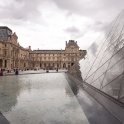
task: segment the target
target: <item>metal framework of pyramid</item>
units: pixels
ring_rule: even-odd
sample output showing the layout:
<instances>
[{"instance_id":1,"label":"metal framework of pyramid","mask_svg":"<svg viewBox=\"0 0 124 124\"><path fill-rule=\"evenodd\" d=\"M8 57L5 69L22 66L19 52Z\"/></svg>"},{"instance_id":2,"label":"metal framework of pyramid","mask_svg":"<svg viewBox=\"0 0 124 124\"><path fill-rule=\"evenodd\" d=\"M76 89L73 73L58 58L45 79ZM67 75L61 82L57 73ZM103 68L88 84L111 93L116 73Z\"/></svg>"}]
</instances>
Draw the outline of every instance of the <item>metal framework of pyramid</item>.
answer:
<instances>
[{"instance_id":1,"label":"metal framework of pyramid","mask_svg":"<svg viewBox=\"0 0 124 124\"><path fill-rule=\"evenodd\" d=\"M123 103L124 103L124 9L117 17L109 26L99 38L88 48L86 57L85 58L85 59L80 60L79 65L80 63L80 69L83 80L87 83L101 91L118 100Z\"/></svg>"}]
</instances>

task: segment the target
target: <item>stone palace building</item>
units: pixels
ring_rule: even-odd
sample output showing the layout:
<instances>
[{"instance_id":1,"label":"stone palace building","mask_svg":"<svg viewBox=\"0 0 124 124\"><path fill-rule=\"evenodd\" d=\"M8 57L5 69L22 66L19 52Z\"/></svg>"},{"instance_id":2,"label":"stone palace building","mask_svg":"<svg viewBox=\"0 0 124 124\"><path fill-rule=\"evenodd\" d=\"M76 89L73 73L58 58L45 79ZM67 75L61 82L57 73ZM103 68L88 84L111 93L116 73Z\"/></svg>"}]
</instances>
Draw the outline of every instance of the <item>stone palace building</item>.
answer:
<instances>
[{"instance_id":1,"label":"stone palace building","mask_svg":"<svg viewBox=\"0 0 124 124\"><path fill-rule=\"evenodd\" d=\"M24 70L27 69L51 69L62 68L60 69L66 68L66 69L71 67L76 61L78 61L86 55L86 50L79 50L79 45L78 47L77 41L71 40L70 39L68 43L66 40L66 43L65 50L31 50L31 46L30 46L27 48L23 48L18 42L18 38L16 34L17 33L13 33L12 30L5 26L1 26L0 29L0 68L4 69L9 70L17 68Z\"/></svg>"}]
</instances>

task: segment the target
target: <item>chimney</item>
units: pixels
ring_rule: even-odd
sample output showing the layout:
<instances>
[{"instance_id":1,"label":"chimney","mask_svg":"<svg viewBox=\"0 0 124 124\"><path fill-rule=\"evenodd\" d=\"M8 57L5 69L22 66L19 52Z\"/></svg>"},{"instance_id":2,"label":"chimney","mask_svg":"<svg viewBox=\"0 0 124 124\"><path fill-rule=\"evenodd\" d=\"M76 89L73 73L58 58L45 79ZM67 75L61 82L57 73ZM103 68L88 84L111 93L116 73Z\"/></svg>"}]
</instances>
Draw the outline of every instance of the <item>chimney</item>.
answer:
<instances>
[{"instance_id":1,"label":"chimney","mask_svg":"<svg viewBox=\"0 0 124 124\"><path fill-rule=\"evenodd\" d=\"M29 46L30 51L31 50L31 46Z\"/></svg>"},{"instance_id":2,"label":"chimney","mask_svg":"<svg viewBox=\"0 0 124 124\"><path fill-rule=\"evenodd\" d=\"M66 42L66 47L67 45L67 40Z\"/></svg>"}]
</instances>

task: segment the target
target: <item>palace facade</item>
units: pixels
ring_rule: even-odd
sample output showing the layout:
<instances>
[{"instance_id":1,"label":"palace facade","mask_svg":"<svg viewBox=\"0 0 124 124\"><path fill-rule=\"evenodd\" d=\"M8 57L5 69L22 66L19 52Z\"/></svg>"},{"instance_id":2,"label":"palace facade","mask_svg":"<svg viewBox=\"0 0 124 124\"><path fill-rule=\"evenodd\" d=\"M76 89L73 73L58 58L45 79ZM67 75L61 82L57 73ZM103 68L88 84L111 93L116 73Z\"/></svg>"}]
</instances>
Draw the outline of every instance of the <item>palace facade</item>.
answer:
<instances>
[{"instance_id":1,"label":"palace facade","mask_svg":"<svg viewBox=\"0 0 124 124\"><path fill-rule=\"evenodd\" d=\"M31 46L30 46L27 48L23 48L18 42L18 38L16 34L17 33L13 33L12 30L5 26L4 27L0 27L0 68L4 69L9 70L17 68L24 70L25 69L51 69L62 68L60 69L66 68L66 69L71 67L74 63L78 61L86 55L86 50L80 50L78 45L77 42L77 41L72 40L66 41L65 50L31 50Z\"/></svg>"}]
</instances>

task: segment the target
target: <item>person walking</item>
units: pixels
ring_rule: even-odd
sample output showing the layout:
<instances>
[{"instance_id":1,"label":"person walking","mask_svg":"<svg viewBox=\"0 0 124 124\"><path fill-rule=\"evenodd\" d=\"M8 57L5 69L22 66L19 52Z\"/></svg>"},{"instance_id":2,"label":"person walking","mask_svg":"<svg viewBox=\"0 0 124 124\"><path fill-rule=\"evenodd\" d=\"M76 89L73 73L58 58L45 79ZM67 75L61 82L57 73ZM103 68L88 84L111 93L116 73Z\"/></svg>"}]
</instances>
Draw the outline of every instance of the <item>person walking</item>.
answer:
<instances>
[{"instance_id":1,"label":"person walking","mask_svg":"<svg viewBox=\"0 0 124 124\"><path fill-rule=\"evenodd\" d=\"M18 69L15 70L15 75L18 75Z\"/></svg>"}]
</instances>

